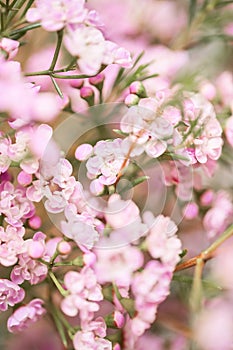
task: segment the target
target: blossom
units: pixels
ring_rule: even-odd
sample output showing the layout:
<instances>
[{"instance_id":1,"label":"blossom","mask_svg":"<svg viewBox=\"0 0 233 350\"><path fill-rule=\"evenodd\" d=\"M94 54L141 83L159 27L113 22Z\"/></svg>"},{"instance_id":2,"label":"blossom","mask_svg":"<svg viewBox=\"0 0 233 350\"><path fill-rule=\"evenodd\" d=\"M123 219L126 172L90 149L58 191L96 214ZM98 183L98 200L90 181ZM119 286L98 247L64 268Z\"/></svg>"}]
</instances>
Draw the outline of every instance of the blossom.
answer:
<instances>
[{"instance_id":1,"label":"blossom","mask_svg":"<svg viewBox=\"0 0 233 350\"><path fill-rule=\"evenodd\" d=\"M101 317L99 317L93 321L86 323L82 324L82 331L79 331L74 335L73 342L75 350L83 349L98 350L98 349L105 350L112 350L112 345L110 341L105 339L103 339L106 335L106 327L107 329L104 319Z\"/></svg>"},{"instance_id":2,"label":"blossom","mask_svg":"<svg viewBox=\"0 0 233 350\"><path fill-rule=\"evenodd\" d=\"M45 310L42 305L43 301L40 299L33 299L30 303L17 309L9 318L7 322L7 327L9 331L13 333L15 332L19 332L23 331L28 328L31 324L37 322L46 311Z\"/></svg>"},{"instance_id":3,"label":"blossom","mask_svg":"<svg viewBox=\"0 0 233 350\"><path fill-rule=\"evenodd\" d=\"M0 279L0 311L6 311L8 308L8 306L13 306L18 303L22 301L24 299L25 293L23 289L13 282L8 280L9 279Z\"/></svg>"},{"instance_id":4,"label":"blossom","mask_svg":"<svg viewBox=\"0 0 233 350\"><path fill-rule=\"evenodd\" d=\"M132 319L131 328L132 332L137 336L141 336L150 326L154 321L155 319L158 305L165 300L169 293L169 288L172 276L170 269L165 265L157 261L149 261L146 265L142 272L137 272L134 276L131 286L133 294L135 298L135 307L137 311L137 315Z\"/></svg>"},{"instance_id":5,"label":"blossom","mask_svg":"<svg viewBox=\"0 0 233 350\"><path fill-rule=\"evenodd\" d=\"M0 91L1 95L0 108L0 112L5 112L9 114L10 118L10 126L16 129L29 124L33 121L50 121L57 116L61 108L56 95L49 92L39 92L38 86L35 88L33 84L28 84L22 74L20 65L18 62L10 61L4 61L0 60Z\"/></svg>"},{"instance_id":6,"label":"blossom","mask_svg":"<svg viewBox=\"0 0 233 350\"><path fill-rule=\"evenodd\" d=\"M232 116L228 118L226 122L225 131L226 137L229 144L233 147L233 116Z\"/></svg>"},{"instance_id":7,"label":"blossom","mask_svg":"<svg viewBox=\"0 0 233 350\"><path fill-rule=\"evenodd\" d=\"M19 284L23 283L26 279L32 285L38 284L39 283L46 278L48 270L46 265L30 257L28 253L23 253L18 256L18 261L17 265L15 265L11 272L11 280L16 283Z\"/></svg>"},{"instance_id":8,"label":"blossom","mask_svg":"<svg viewBox=\"0 0 233 350\"><path fill-rule=\"evenodd\" d=\"M212 204L212 206L207 212L204 217L203 222L203 224L209 238L212 238L222 233L232 222L233 206L230 195L225 191L222 190L217 193Z\"/></svg>"},{"instance_id":9,"label":"blossom","mask_svg":"<svg viewBox=\"0 0 233 350\"><path fill-rule=\"evenodd\" d=\"M232 347L233 340L232 329L233 325L232 308L232 304L228 300L218 297L220 298L215 298L208 303L195 319L194 330L194 336L197 343L202 349L207 350L219 350L217 349L227 350Z\"/></svg>"},{"instance_id":10,"label":"blossom","mask_svg":"<svg viewBox=\"0 0 233 350\"><path fill-rule=\"evenodd\" d=\"M72 56L77 57L77 62L78 66L82 73L89 75L93 75L97 74L100 70L102 65L117 64L125 68L130 68L132 65L132 60L129 52L125 49L110 41L106 41L101 31L95 27L82 25L74 29L73 28L68 30L64 37L64 43L66 48Z\"/></svg>"},{"instance_id":11,"label":"blossom","mask_svg":"<svg viewBox=\"0 0 233 350\"><path fill-rule=\"evenodd\" d=\"M25 232L25 230L23 227L19 228L11 227L13 226L8 225L4 231L4 227L0 227L0 263L4 266L11 266L15 264L18 260L18 255L21 254L26 251L26 247L25 246L23 237Z\"/></svg>"},{"instance_id":12,"label":"blossom","mask_svg":"<svg viewBox=\"0 0 233 350\"><path fill-rule=\"evenodd\" d=\"M148 225L150 230L145 242L147 248L151 256L156 259L159 259L170 268L173 270L180 259L179 255L181 252L181 242L175 234L177 231L177 227L173 221L168 217L164 217L163 215L159 215L153 222L153 216L149 213L145 213L144 216L145 220Z\"/></svg>"},{"instance_id":13,"label":"blossom","mask_svg":"<svg viewBox=\"0 0 233 350\"><path fill-rule=\"evenodd\" d=\"M169 120L162 117L156 115L157 111L160 106L160 102L155 99L144 98L140 100L138 106L134 106L130 107L127 113L123 117L121 121L121 130L126 133L129 133L129 136L124 140L123 145L126 150L132 148L131 156L139 155L145 151L149 156L153 158L157 158L165 152L167 148L167 140L171 138L173 134L173 127Z\"/></svg>"},{"instance_id":14,"label":"blossom","mask_svg":"<svg viewBox=\"0 0 233 350\"><path fill-rule=\"evenodd\" d=\"M77 214L76 211L76 207L71 204L65 209L65 214L68 221L62 221L61 224L62 231L65 236L75 241L77 245L87 247L85 248L91 249L94 245L94 243L98 240L99 236L94 224L93 218L87 213Z\"/></svg>"},{"instance_id":15,"label":"blossom","mask_svg":"<svg viewBox=\"0 0 233 350\"><path fill-rule=\"evenodd\" d=\"M75 180L74 176L71 175L73 170L72 166L67 159L62 158L57 161L55 159L55 164L52 162L48 163L46 160L42 163L38 180L33 181L31 186L27 188L27 198L33 201L38 202L45 196L46 198L45 205L46 211L53 213L57 213L62 212L67 205L69 200L74 192L79 183Z\"/></svg>"},{"instance_id":16,"label":"blossom","mask_svg":"<svg viewBox=\"0 0 233 350\"><path fill-rule=\"evenodd\" d=\"M21 227L24 221L34 215L35 211L34 205L30 202L26 196L26 190L24 187L18 186L15 188L11 182L7 181L1 183L0 188L0 213L5 215L5 221L11 225L15 227Z\"/></svg>"},{"instance_id":17,"label":"blossom","mask_svg":"<svg viewBox=\"0 0 233 350\"><path fill-rule=\"evenodd\" d=\"M2 38L0 41L0 50L4 53L0 53L0 55L1 55L5 56L8 60L12 60L16 55L18 51L19 46L19 42L18 41L7 38Z\"/></svg>"},{"instance_id":18,"label":"blossom","mask_svg":"<svg viewBox=\"0 0 233 350\"><path fill-rule=\"evenodd\" d=\"M93 27L89 27L83 26L84 27L79 27L75 30L69 30L64 39L64 43L67 49L71 54L73 56L78 56L77 62L80 69L83 73L89 75L93 75L97 74L101 67L104 55L105 47L105 40L103 35L101 31Z\"/></svg>"},{"instance_id":19,"label":"blossom","mask_svg":"<svg viewBox=\"0 0 233 350\"><path fill-rule=\"evenodd\" d=\"M111 282L116 284L120 288L128 289L130 284L133 277L133 273L143 266L143 255L138 248L128 245L126 246L117 248L105 249L97 249L96 252L97 257L97 261L95 265L96 274L99 282L102 283Z\"/></svg>"},{"instance_id":20,"label":"blossom","mask_svg":"<svg viewBox=\"0 0 233 350\"><path fill-rule=\"evenodd\" d=\"M82 269L80 273L75 271L71 271L67 272L64 278L64 283L65 287L69 293L62 301L61 306L62 311L67 315L73 317L79 313L79 315L82 321L87 321L92 319L94 312L99 311L99 305L97 302L103 299L100 285L97 283L97 279L94 272L91 268L86 266Z\"/></svg>"},{"instance_id":21,"label":"blossom","mask_svg":"<svg viewBox=\"0 0 233 350\"><path fill-rule=\"evenodd\" d=\"M26 18L28 22L33 22L40 21L43 28L48 31L57 31L69 24L78 24L83 22L86 16L87 12L84 7L85 3L85 0L53 0L48 3L46 0L35 0L36 8L31 8L27 11Z\"/></svg>"},{"instance_id":22,"label":"blossom","mask_svg":"<svg viewBox=\"0 0 233 350\"><path fill-rule=\"evenodd\" d=\"M223 141L221 136L222 132L222 129L220 124L216 117L213 105L202 96L199 94L192 94L189 99L184 101L184 112L185 120L190 127L194 122L195 126L193 129L193 140L191 140L195 148L195 156L198 162L202 164L207 163L208 159L215 160L219 159L222 149Z\"/></svg>"},{"instance_id":23,"label":"blossom","mask_svg":"<svg viewBox=\"0 0 233 350\"><path fill-rule=\"evenodd\" d=\"M88 171L87 176L92 179L98 177L99 182L105 185L110 185L115 183L118 175L121 170L125 157L122 147L122 140L118 138L111 141L99 141L94 147L94 155L87 160L86 166ZM129 162L127 160L125 166L127 166Z\"/></svg>"}]
</instances>

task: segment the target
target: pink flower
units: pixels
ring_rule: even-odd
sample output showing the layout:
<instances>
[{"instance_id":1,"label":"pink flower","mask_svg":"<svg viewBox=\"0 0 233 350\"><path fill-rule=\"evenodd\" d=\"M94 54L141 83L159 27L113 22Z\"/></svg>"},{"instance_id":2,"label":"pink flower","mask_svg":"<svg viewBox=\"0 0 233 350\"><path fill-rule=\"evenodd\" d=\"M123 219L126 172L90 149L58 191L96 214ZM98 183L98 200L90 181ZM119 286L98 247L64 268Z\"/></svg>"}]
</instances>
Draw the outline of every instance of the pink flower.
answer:
<instances>
[{"instance_id":1,"label":"pink flower","mask_svg":"<svg viewBox=\"0 0 233 350\"><path fill-rule=\"evenodd\" d=\"M228 118L226 122L225 131L226 137L229 144L233 147L233 116L232 116Z\"/></svg>"},{"instance_id":2,"label":"pink flower","mask_svg":"<svg viewBox=\"0 0 233 350\"><path fill-rule=\"evenodd\" d=\"M103 59L103 63L107 65L112 64L117 64L124 68L131 68L132 66L132 59L128 50L125 49L110 41L106 41L105 44L105 51Z\"/></svg>"},{"instance_id":3,"label":"pink flower","mask_svg":"<svg viewBox=\"0 0 233 350\"><path fill-rule=\"evenodd\" d=\"M39 180L33 181L32 186L27 188L27 198L32 201L38 202L45 196L46 198L45 207L48 212L54 213L58 213L63 211L68 204L71 197L79 183L75 180L74 176L71 176L73 169L71 165L68 160L62 158L57 161L55 158L55 165L52 160L51 163L47 160L42 161L40 169L40 174L38 174Z\"/></svg>"},{"instance_id":4,"label":"pink flower","mask_svg":"<svg viewBox=\"0 0 233 350\"><path fill-rule=\"evenodd\" d=\"M2 173L6 172L9 167L11 163L11 160L9 156L9 148L11 144L11 140L8 138L3 137L2 133L0 133L0 173Z\"/></svg>"},{"instance_id":5,"label":"pink flower","mask_svg":"<svg viewBox=\"0 0 233 350\"><path fill-rule=\"evenodd\" d=\"M64 43L67 49L72 56L78 56L77 63L82 73L89 75L93 75L97 74L101 67L104 55L105 47L105 40L103 34L98 29L91 27L82 26L74 30L69 30L64 39Z\"/></svg>"},{"instance_id":6,"label":"pink flower","mask_svg":"<svg viewBox=\"0 0 233 350\"><path fill-rule=\"evenodd\" d=\"M97 302L103 299L100 285L97 283L97 279L93 270L89 267L84 267L80 273L73 271L67 272L64 278L64 284L66 288L69 293L62 301L61 306L62 311L67 315L71 317L77 316L78 312L82 321L87 321L92 319L95 312L99 310L99 305Z\"/></svg>"},{"instance_id":7,"label":"pink flower","mask_svg":"<svg viewBox=\"0 0 233 350\"><path fill-rule=\"evenodd\" d=\"M10 117L10 126L15 129L19 128L30 123L32 121L41 121L45 122L50 121L58 114L61 108L56 95L52 93L46 92L41 93L38 88L31 84L27 84L25 79L22 74L19 62L7 61L0 61L0 90L1 96L0 107L0 111L8 113Z\"/></svg>"},{"instance_id":8,"label":"pink flower","mask_svg":"<svg viewBox=\"0 0 233 350\"><path fill-rule=\"evenodd\" d=\"M36 8L30 8L26 14L26 18L28 22L33 22L40 21L43 28L48 31L57 31L61 29L69 24L78 24L83 22L86 16L87 12L84 8L85 0L53 0L48 3L46 0L35 0Z\"/></svg>"},{"instance_id":9,"label":"pink flower","mask_svg":"<svg viewBox=\"0 0 233 350\"><path fill-rule=\"evenodd\" d=\"M167 140L172 137L173 133L173 127L171 123L165 118L156 116L156 112L160 104L159 100L146 98L140 100L138 106L131 107L128 111L123 117L121 121L121 131L131 134L123 141L123 145L126 153L132 146L132 142L134 145L130 156L139 155L144 151L152 158L157 158L166 151L167 145L166 139Z\"/></svg>"},{"instance_id":10,"label":"pink flower","mask_svg":"<svg viewBox=\"0 0 233 350\"><path fill-rule=\"evenodd\" d=\"M11 266L17 263L18 259L18 255L19 255L26 251L26 248L24 243L23 236L26 230L22 227L17 229L17 228L8 225L5 230L5 232L3 227L0 227L0 263L4 266Z\"/></svg>"},{"instance_id":11,"label":"pink flower","mask_svg":"<svg viewBox=\"0 0 233 350\"><path fill-rule=\"evenodd\" d=\"M8 309L8 305L13 306L23 300L25 296L25 291L16 284L6 279L0 279L0 311L5 311Z\"/></svg>"},{"instance_id":12,"label":"pink flower","mask_svg":"<svg viewBox=\"0 0 233 350\"><path fill-rule=\"evenodd\" d=\"M98 317L97 319L88 323L86 321L82 326L82 331L79 331L74 335L73 342L75 350L85 349L96 350L111 350L112 346L111 342L105 339L103 339L106 335L106 325L103 318L102 317Z\"/></svg>"},{"instance_id":13,"label":"pink flower","mask_svg":"<svg viewBox=\"0 0 233 350\"><path fill-rule=\"evenodd\" d=\"M204 217L203 222L203 224L209 238L212 238L222 233L227 227L229 225L232 223L233 207L232 203L231 198L227 192L223 191L219 191L216 196L213 202L212 207L212 208L208 210Z\"/></svg>"},{"instance_id":14,"label":"pink flower","mask_svg":"<svg viewBox=\"0 0 233 350\"><path fill-rule=\"evenodd\" d=\"M33 216L35 212L34 205L27 199L26 194L26 189L20 186L14 188L13 184L7 181L0 184L0 211L5 217L5 221L11 225L15 227L20 227L23 225L23 221Z\"/></svg>"},{"instance_id":15,"label":"pink flower","mask_svg":"<svg viewBox=\"0 0 233 350\"><path fill-rule=\"evenodd\" d=\"M69 205L65 210L65 214L68 221L62 221L61 224L63 234L67 237L75 241L77 245L87 247L85 248L91 249L99 238L99 235L95 227L94 223L94 219L88 213L78 214L76 212L76 207L73 205Z\"/></svg>"},{"instance_id":16,"label":"pink flower","mask_svg":"<svg viewBox=\"0 0 233 350\"><path fill-rule=\"evenodd\" d=\"M115 183L118 175L120 171L125 158L122 147L122 140L117 138L112 141L99 141L94 147L94 155L88 159L86 165L88 172L88 177L92 179L98 177L99 182L105 185L110 185ZM126 166L129 165L127 161Z\"/></svg>"},{"instance_id":17,"label":"pink flower","mask_svg":"<svg viewBox=\"0 0 233 350\"><path fill-rule=\"evenodd\" d=\"M177 227L173 221L169 217L165 217L160 215L152 221L153 219L151 213L145 213L144 216L150 230L145 242L148 250L151 256L156 259L160 259L172 272L180 259L179 255L181 252L181 242L175 234L177 231Z\"/></svg>"},{"instance_id":18,"label":"pink flower","mask_svg":"<svg viewBox=\"0 0 233 350\"><path fill-rule=\"evenodd\" d=\"M0 41L0 50L1 50L5 53L3 54L8 60L12 60L16 55L18 51L19 43L18 41L7 38L2 38Z\"/></svg>"},{"instance_id":19,"label":"pink flower","mask_svg":"<svg viewBox=\"0 0 233 350\"><path fill-rule=\"evenodd\" d=\"M198 206L195 202L191 202L189 203L184 207L183 212L185 218L189 220L191 220L197 217L198 215L199 210Z\"/></svg>"},{"instance_id":20,"label":"pink flower","mask_svg":"<svg viewBox=\"0 0 233 350\"><path fill-rule=\"evenodd\" d=\"M232 348L233 338L232 329L233 325L232 308L232 302L220 298L212 299L195 319L194 330L194 336L197 343L202 349L207 350L228 350Z\"/></svg>"},{"instance_id":21,"label":"pink flower","mask_svg":"<svg viewBox=\"0 0 233 350\"><path fill-rule=\"evenodd\" d=\"M131 282L134 272L140 268L143 264L143 255L138 248L129 245L122 247L118 248L98 249L96 250L97 260L95 267L98 280L101 283L111 282L116 283L119 288L123 287L127 289Z\"/></svg>"},{"instance_id":22,"label":"pink flower","mask_svg":"<svg viewBox=\"0 0 233 350\"><path fill-rule=\"evenodd\" d=\"M121 199L120 195L116 194L114 194L109 198L108 203L106 209L104 210L104 214L108 224L114 229L117 229L127 225L131 223L138 222L136 223L141 222L140 213L139 209L135 203L131 200L127 200L127 201Z\"/></svg>"},{"instance_id":23,"label":"pink flower","mask_svg":"<svg viewBox=\"0 0 233 350\"><path fill-rule=\"evenodd\" d=\"M135 298L135 307L137 311L136 317L132 319L131 328L132 331L135 336L140 336L148 329L155 319L158 305L165 300L169 293L169 288L172 276L172 274L169 268L158 261L149 261L146 265L143 271L136 273L133 279L132 284L132 291Z\"/></svg>"},{"instance_id":24,"label":"pink flower","mask_svg":"<svg viewBox=\"0 0 233 350\"><path fill-rule=\"evenodd\" d=\"M75 154L75 158L79 160L80 161L84 161L88 159L92 154L93 150L93 147L89 144L82 144L76 148Z\"/></svg>"},{"instance_id":25,"label":"pink flower","mask_svg":"<svg viewBox=\"0 0 233 350\"><path fill-rule=\"evenodd\" d=\"M38 284L39 283L46 278L48 270L47 266L42 263L31 258L28 254L29 253L23 253L18 256L18 264L14 266L13 270L11 272L11 280L16 283L19 284L23 283L26 279L32 285Z\"/></svg>"},{"instance_id":26,"label":"pink flower","mask_svg":"<svg viewBox=\"0 0 233 350\"><path fill-rule=\"evenodd\" d=\"M37 322L46 311L45 310L42 305L43 301L40 299L33 299L28 305L18 308L9 318L7 323L7 327L9 331L13 333L15 332L19 332L23 331L28 328L31 324Z\"/></svg>"}]
</instances>

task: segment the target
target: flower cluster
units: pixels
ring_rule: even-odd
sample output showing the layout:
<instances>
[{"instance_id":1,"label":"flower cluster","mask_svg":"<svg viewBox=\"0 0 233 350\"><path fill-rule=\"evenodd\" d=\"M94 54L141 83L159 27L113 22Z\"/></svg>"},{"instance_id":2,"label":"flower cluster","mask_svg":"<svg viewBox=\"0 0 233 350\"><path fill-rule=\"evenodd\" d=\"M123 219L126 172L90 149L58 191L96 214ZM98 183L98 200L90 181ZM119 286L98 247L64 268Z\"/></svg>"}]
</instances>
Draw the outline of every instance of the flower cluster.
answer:
<instances>
[{"instance_id":1,"label":"flower cluster","mask_svg":"<svg viewBox=\"0 0 233 350\"><path fill-rule=\"evenodd\" d=\"M53 326L46 348L85 350L141 350L146 348L162 350L182 350L199 346L205 350L229 350L233 345L232 328L232 258L233 212L232 186L233 106L233 75L230 70L216 69L214 61L224 63L229 50L229 63L232 46L225 50L228 41L232 41L231 5L229 1L191 1L189 7L181 2L150 0L138 2L137 7L132 0L40 0L22 1L1 1L0 46L0 245L0 314L13 336L8 340L4 331L2 345L12 350L44 348L44 343L34 345L34 338L43 340ZM201 274L208 260L209 267L204 281ZM193 276L182 271L196 265ZM164 327L153 327L159 320ZM97 9L106 20L104 26ZM208 55L208 64L202 61ZM43 45L44 37L49 45Z\"/></svg>"}]
</instances>

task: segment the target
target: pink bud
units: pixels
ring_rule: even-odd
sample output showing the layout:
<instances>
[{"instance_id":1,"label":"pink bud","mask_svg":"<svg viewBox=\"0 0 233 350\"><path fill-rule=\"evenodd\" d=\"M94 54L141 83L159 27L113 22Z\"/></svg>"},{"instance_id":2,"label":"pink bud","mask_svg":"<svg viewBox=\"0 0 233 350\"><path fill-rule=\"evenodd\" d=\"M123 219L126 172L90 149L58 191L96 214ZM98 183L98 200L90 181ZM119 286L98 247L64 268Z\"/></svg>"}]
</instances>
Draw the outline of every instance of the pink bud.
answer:
<instances>
[{"instance_id":1,"label":"pink bud","mask_svg":"<svg viewBox=\"0 0 233 350\"><path fill-rule=\"evenodd\" d=\"M71 251L72 247L71 247L70 243L66 242L67 241L62 241L58 244L57 248L60 254L64 255L68 255Z\"/></svg>"},{"instance_id":2,"label":"pink bud","mask_svg":"<svg viewBox=\"0 0 233 350\"><path fill-rule=\"evenodd\" d=\"M83 85L84 84L84 80L82 79L70 79L69 82L70 86L74 88L80 89Z\"/></svg>"},{"instance_id":3,"label":"pink bud","mask_svg":"<svg viewBox=\"0 0 233 350\"><path fill-rule=\"evenodd\" d=\"M105 75L102 73L97 74L96 76L89 78L89 83L93 85L98 87L98 86L102 85L103 82L105 78Z\"/></svg>"},{"instance_id":4,"label":"pink bud","mask_svg":"<svg viewBox=\"0 0 233 350\"><path fill-rule=\"evenodd\" d=\"M125 320L124 316L123 315L120 311L116 310L114 313L114 321L116 325L118 328L122 328L124 326Z\"/></svg>"},{"instance_id":5,"label":"pink bud","mask_svg":"<svg viewBox=\"0 0 233 350\"><path fill-rule=\"evenodd\" d=\"M201 85L200 91L206 99L211 100L213 100L216 96L216 89L214 85L208 82L206 82Z\"/></svg>"},{"instance_id":6,"label":"pink bud","mask_svg":"<svg viewBox=\"0 0 233 350\"><path fill-rule=\"evenodd\" d=\"M91 87L87 87L85 86L80 89L80 97L87 101L87 102L89 106L93 106L94 104L94 100L95 94L94 96L94 91Z\"/></svg>"},{"instance_id":7,"label":"pink bud","mask_svg":"<svg viewBox=\"0 0 233 350\"><path fill-rule=\"evenodd\" d=\"M84 161L88 159L91 155L93 151L93 146L92 146L89 144L82 144L76 148L75 154L75 158L79 160L80 161Z\"/></svg>"},{"instance_id":8,"label":"pink bud","mask_svg":"<svg viewBox=\"0 0 233 350\"><path fill-rule=\"evenodd\" d=\"M90 190L93 195L97 196L103 193L104 189L104 185L97 179L96 179L92 181L90 185Z\"/></svg>"},{"instance_id":9,"label":"pink bud","mask_svg":"<svg viewBox=\"0 0 233 350\"><path fill-rule=\"evenodd\" d=\"M83 261L86 266L90 267L94 265L96 261L96 255L92 252L88 252L84 254L83 257Z\"/></svg>"},{"instance_id":10,"label":"pink bud","mask_svg":"<svg viewBox=\"0 0 233 350\"><path fill-rule=\"evenodd\" d=\"M36 216L31 217L28 222L31 228L36 230L37 229L41 226L41 218L39 216L35 215Z\"/></svg>"},{"instance_id":11,"label":"pink bud","mask_svg":"<svg viewBox=\"0 0 233 350\"><path fill-rule=\"evenodd\" d=\"M118 343L114 345L113 350L121 350L121 348L119 344Z\"/></svg>"},{"instance_id":12,"label":"pink bud","mask_svg":"<svg viewBox=\"0 0 233 350\"><path fill-rule=\"evenodd\" d=\"M206 191L201 195L200 200L201 204L204 206L210 206L214 198L214 192L212 190L208 190Z\"/></svg>"},{"instance_id":13,"label":"pink bud","mask_svg":"<svg viewBox=\"0 0 233 350\"><path fill-rule=\"evenodd\" d=\"M80 96L85 99L92 97L94 94L94 92L92 88L90 87L85 86L81 88L80 91Z\"/></svg>"},{"instance_id":14,"label":"pink bud","mask_svg":"<svg viewBox=\"0 0 233 350\"><path fill-rule=\"evenodd\" d=\"M130 92L130 94L135 94L141 97L145 97L146 96L146 92L145 89L143 85L140 81L136 81L132 83L129 88Z\"/></svg>"},{"instance_id":15,"label":"pink bud","mask_svg":"<svg viewBox=\"0 0 233 350\"><path fill-rule=\"evenodd\" d=\"M130 107L130 106L137 105L139 101L139 97L137 95L133 94L129 94L125 99L125 101L124 101L126 105Z\"/></svg>"},{"instance_id":16,"label":"pink bud","mask_svg":"<svg viewBox=\"0 0 233 350\"><path fill-rule=\"evenodd\" d=\"M19 184L23 186L25 186L29 185L32 181L32 175L25 172L26 171L22 171L18 174L17 179Z\"/></svg>"},{"instance_id":17,"label":"pink bud","mask_svg":"<svg viewBox=\"0 0 233 350\"><path fill-rule=\"evenodd\" d=\"M184 217L189 220L196 218L198 215L199 209L196 203L192 202L190 203L188 203L185 207L183 211Z\"/></svg>"},{"instance_id":18,"label":"pink bud","mask_svg":"<svg viewBox=\"0 0 233 350\"><path fill-rule=\"evenodd\" d=\"M45 248L42 242L40 241L32 241L29 246L28 252L30 257L36 259L41 258L43 256L45 249Z\"/></svg>"}]
</instances>

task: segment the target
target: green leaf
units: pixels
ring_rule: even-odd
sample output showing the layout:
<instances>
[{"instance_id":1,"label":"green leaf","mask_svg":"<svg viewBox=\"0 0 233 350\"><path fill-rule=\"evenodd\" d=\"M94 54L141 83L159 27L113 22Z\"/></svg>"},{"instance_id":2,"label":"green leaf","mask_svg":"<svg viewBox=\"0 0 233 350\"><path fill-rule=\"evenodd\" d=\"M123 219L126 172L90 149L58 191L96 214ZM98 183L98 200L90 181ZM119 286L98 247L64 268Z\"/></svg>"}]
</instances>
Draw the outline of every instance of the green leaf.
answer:
<instances>
[{"instance_id":1,"label":"green leaf","mask_svg":"<svg viewBox=\"0 0 233 350\"><path fill-rule=\"evenodd\" d=\"M193 20L193 19L195 16L197 8L197 0L190 0L189 9L189 24L191 24Z\"/></svg>"}]
</instances>

